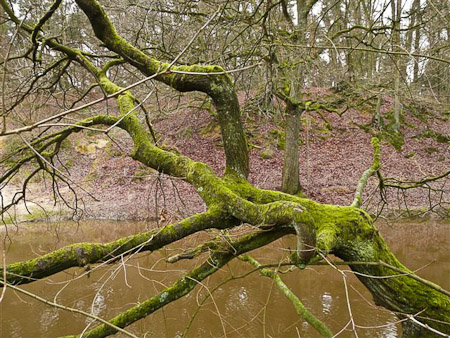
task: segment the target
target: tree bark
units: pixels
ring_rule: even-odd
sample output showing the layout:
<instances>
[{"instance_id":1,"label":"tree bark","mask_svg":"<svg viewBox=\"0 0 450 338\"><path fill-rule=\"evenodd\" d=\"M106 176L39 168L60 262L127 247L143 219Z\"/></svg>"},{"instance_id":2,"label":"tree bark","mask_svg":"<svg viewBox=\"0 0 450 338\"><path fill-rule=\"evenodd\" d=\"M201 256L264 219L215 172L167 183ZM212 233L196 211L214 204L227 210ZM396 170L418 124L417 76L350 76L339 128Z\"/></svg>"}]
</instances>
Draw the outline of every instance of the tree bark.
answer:
<instances>
[{"instance_id":1,"label":"tree bark","mask_svg":"<svg viewBox=\"0 0 450 338\"><path fill-rule=\"evenodd\" d=\"M394 58L394 123L393 128L395 132L398 132L400 127L400 118L402 106L400 100L400 84L402 77L401 69L402 69L401 61L401 57L399 55L395 55ZM400 33L401 11L401 0L392 0L391 4L393 23L392 21L393 29L393 49L396 51L400 51Z\"/></svg>"},{"instance_id":2,"label":"tree bark","mask_svg":"<svg viewBox=\"0 0 450 338\"><path fill-rule=\"evenodd\" d=\"M181 92L196 91L204 92L211 97L217 110L219 122L222 134L222 138L225 150L226 166L225 174L234 174L243 177L247 177L249 172L249 162L246 138L240 118L241 114L238 99L231 78L228 74L219 74L224 72L223 68L216 66L202 66L198 65L188 66L173 66L169 68L169 64L161 62L137 49L118 34L99 2L95 0L76 0L77 4L87 16L97 37L105 44L108 49L117 53L147 76L159 74L156 79L163 82ZM207 73L217 73L209 75Z\"/></svg>"},{"instance_id":3,"label":"tree bark","mask_svg":"<svg viewBox=\"0 0 450 338\"><path fill-rule=\"evenodd\" d=\"M286 109L286 126L285 130L286 144L282 176L282 185L281 190L286 193L296 195L301 189L299 174L299 147L298 143L299 137L300 114L297 108L288 106Z\"/></svg>"},{"instance_id":4,"label":"tree bark","mask_svg":"<svg viewBox=\"0 0 450 338\"><path fill-rule=\"evenodd\" d=\"M238 255L260 247L287 234L296 234L298 243L296 264L307 265L312 258L332 253L347 261L352 261L351 268L373 295L377 303L407 319L404 333L424 337L433 335L410 317L444 333L450 333L450 297L431 286L410 278L411 272L398 261L389 249L367 213L357 207L328 205L285 193L254 188L246 179L248 172L248 160L247 145L241 122L236 92L227 74L210 74L223 71L218 66L203 66L169 67L132 46L118 35L99 3L94 0L75 0L81 9L86 13L98 38L112 51L116 52L146 75L160 74L155 78L181 91L199 90L211 96L217 108L223 135L227 166L224 178L220 178L205 164L155 146L149 132L135 113L130 113L135 107L135 100L130 91L124 91L107 77L106 66L100 70L79 51L63 46L54 41L48 42L50 47L67 54L95 76L105 92L109 94L118 93L117 100L120 112L119 116L96 115L55 133L34 141L40 153L85 126L104 125L116 125L128 134L134 145L131 157L149 167L190 183L207 205L208 211L158 230L124 238L106 244L88 243L75 244L32 260L12 264L0 269L1 280L21 284L53 274L72 266L82 266L113 260L120 254L127 255L142 250L154 250L199 231L212 228L224 228L246 223L259 229L228 244L211 246L210 259L158 294L111 319L115 326L125 327L190 292L200 281L216 272L219 268ZM103 337L115 332L111 327L101 325L89 332L86 336ZM405 275L393 277L389 266L405 271ZM25 154L14 170L29 162L30 154ZM293 146L298 140L298 129L293 128ZM300 253L305 248L314 249L308 254ZM1 6L9 8L5 0L0 0ZM314 2L310 0L305 8L310 9ZM24 25L23 29L30 33L29 26ZM262 226L271 230L259 230Z\"/></svg>"}]
</instances>

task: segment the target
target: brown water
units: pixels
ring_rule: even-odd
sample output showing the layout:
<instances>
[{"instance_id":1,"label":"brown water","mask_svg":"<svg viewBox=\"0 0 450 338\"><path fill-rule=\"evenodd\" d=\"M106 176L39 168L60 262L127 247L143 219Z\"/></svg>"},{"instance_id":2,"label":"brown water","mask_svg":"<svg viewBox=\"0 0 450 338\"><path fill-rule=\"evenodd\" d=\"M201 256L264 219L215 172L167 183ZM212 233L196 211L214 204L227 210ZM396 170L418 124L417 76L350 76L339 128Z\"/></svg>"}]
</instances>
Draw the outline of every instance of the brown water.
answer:
<instances>
[{"instance_id":1,"label":"brown water","mask_svg":"<svg viewBox=\"0 0 450 338\"><path fill-rule=\"evenodd\" d=\"M84 274L83 269L73 269L53 276L46 280L21 287L45 298L67 306L82 309L107 319L160 291L195 265L198 261L185 261L170 265L164 262L165 256L175 253L176 248L194 246L196 239L176 244L172 248L150 254L145 253L124 261L126 270L120 265L109 266L91 272L71 281L75 277ZM188 333L189 337L319 337L317 333L297 315L291 303L287 301L270 279L255 273L243 279L235 279L221 286L213 292L213 297L202 306ZM450 245L450 225L444 222L424 221L379 224L382 233L400 260L413 270L428 265L417 274L439 284L446 289L450 289L450 266L448 256ZM12 241L7 254L7 261L11 262L31 258L70 243L90 240L105 242L145 229L145 223L89 222L78 227L73 224L35 224L28 226L22 225L18 231L13 227L8 227ZM5 297L0 305L1 325L1 337L53 337L70 334L79 334L90 325L91 319L62 310L58 310L7 288ZM301 270L296 270L281 276L284 281L313 313L326 323L335 334L341 331L350 319L342 275L326 265ZM200 300L219 283L232 276L238 276L249 270L245 263L234 261L194 290L191 294L131 326L127 329L140 337L181 337L191 317L196 311ZM358 328L358 337L398 337L400 329L393 314L374 305L368 292L353 275L348 274L350 304L355 323L360 326L377 328ZM282 248L294 247L293 238L286 238L270 246L256 252L252 255L263 262L275 262L287 252ZM354 337L353 332L344 330L339 337Z\"/></svg>"}]
</instances>

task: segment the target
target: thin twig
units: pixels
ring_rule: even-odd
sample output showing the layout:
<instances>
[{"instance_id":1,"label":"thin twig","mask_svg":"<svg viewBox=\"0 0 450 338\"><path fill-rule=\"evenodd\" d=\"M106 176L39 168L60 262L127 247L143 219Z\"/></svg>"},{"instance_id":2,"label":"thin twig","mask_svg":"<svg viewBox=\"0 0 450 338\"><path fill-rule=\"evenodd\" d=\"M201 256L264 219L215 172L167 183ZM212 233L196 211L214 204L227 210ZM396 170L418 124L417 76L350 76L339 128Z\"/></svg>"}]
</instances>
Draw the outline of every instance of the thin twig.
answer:
<instances>
[{"instance_id":1,"label":"thin twig","mask_svg":"<svg viewBox=\"0 0 450 338\"><path fill-rule=\"evenodd\" d=\"M222 9L220 6L219 8L207 21L194 35L188 43L183 49L173 60L169 65L167 69L170 70L170 69L180 58L188 49L199 35L209 24L216 16L221 10Z\"/></svg>"},{"instance_id":2,"label":"thin twig","mask_svg":"<svg viewBox=\"0 0 450 338\"><path fill-rule=\"evenodd\" d=\"M64 310L80 314L93 319L102 323L118 331L123 333L129 337L138 338L138 337L127 331L99 317L92 314L75 308L67 307L57 303L50 301L32 293L22 289L14 285L5 282L0 279L0 283L4 286L8 285L7 286L12 289L18 292L26 295L41 302L54 307Z\"/></svg>"},{"instance_id":3,"label":"thin twig","mask_svg":"<svg viewBox=\"0 0 450 338\"><path fill-rule=\"evenodd\" d=\"M76 182L71 179L47 160L27 141L25 139L22 135L23 134L19 134L20 137L27 147L29 147L31 151L37 155L39 159L43 161L64 178L68 180L70 182L75 185L83 191L87 193L90 197L94 198L94 200L97 200L93 195L82 187Z\"/></svg>"},{"instance_id":4,"label":"thin twig","mask_svg":"<svg viewBox=\"0 0 450 338\"><path fill-rule=\"evenodd\" d=\"M2 248L2 255L3 273L3 282L7 282L6 281L6 261L6 252L4 248ZM6 283L5 283L0 297L0 303L1 303L3 299L6 292Z\"/></svg>"},{"instance_id":5,"label":"thin twig","mask_svg":"<svg viewBox=\"0 0 450 338\"><path fill-rule=\"evenodd\" d=\"M26 15L24 15L24 16L13 35L8 45L8 48L5 56L5 60L3 64L3 68L2 89L2 113L3 123L2 130L0 134L3 134L6 130L6 105L5 92L6 94L5 86L6 82L7 66L7 62L10 54L11 48L17 35L20 30L23 23L26 17Z\"/></svg>"}]
</instances>

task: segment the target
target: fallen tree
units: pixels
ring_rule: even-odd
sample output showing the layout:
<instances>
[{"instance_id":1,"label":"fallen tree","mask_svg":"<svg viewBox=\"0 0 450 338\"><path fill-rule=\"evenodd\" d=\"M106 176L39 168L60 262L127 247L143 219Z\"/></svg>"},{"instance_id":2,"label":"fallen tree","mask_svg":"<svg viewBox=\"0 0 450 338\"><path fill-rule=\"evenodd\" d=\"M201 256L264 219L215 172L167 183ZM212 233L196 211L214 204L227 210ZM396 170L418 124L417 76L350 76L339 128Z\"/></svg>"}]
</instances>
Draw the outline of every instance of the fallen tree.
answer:
<instances>
[{"instance_id":1,"label":"fallen tree","mask_svg":"<svg viewBox=\"0 0 450 338\"><path fill-rule=\"evenodd\" d=\"M82 337L103 337L117 332L117 327L124 328L189 293L203 280L236 257L263 246L285 235L294 234L297 238L297 248L291 256L291 264L304 268L308 263L319 261L331 253L349 263L350 267L372 294L376 303L396 313L403 321L403 335L407 337L429 337L450 333L450 298L448 292L431 283L418 278L397 260L378 232L370 216L361 208L360 197L369 177L378 171L379 144L374 140L374 164L362 177L352 206L340 206L321 204L309 199L274 191L258 189L248 182L249 164L247 143L241 119L238 99L230 76L220 66L177 66L173 63L163 63L138 49L119 35L105 11L97 0L76 0L76 4L86 15L98 40L110 51L115 53L116 57L101 67L82 51L45 37L40 31L42 22L32 26L16 17L6 1L0 0L4 10L12 21L24 32L29 34L34 42L43 44L89 71L108 98L117 100L119 115L94 115L35 138L19 150L19 159L0 178L0 184L6 184L14 174L26 164L36 164L36 171L48 171L54 180L65 180L64 176L51 165L53 157L61 151L61 143L73 134L87 130L102 130L107 133L112 128L120 128L128 134L134 146L130 156L135 160L164 174L184 180L193 186L206 204L207 211L159 229L119 239L110 243L77 243L31 260L9 264L1 269L0 278L3 286L29 283L72 267L79 267L106 262L113 263L118 257L138 252L157 250L200 231L231 228L244 223L252 227L254 233L226 243L213 241L204 243L186 256L190 258L208 251L207 257L203 263L158 294L110 319L111 325L104 323L85 333ZM140 105L129 89L118 86L108 76L108 71L116 64L128 63L149 78L160 81L181 92L199 91L209 95L216 109L225 151L226 169L220 178L210 167L180 154L165 150L155 144L151 126L138 119L137 111ZM24 134L69 114L74 110L52 116L23 128L3 131L2 135ZM15 197L11 204L3 206L2 213L25 197L27 178L22 194ZM51 9L41 21L48 21L55 9ZM402 271L393 279L392 273ZM172 261L184 258L175 256Z\"/></svg>"}]
</instances>

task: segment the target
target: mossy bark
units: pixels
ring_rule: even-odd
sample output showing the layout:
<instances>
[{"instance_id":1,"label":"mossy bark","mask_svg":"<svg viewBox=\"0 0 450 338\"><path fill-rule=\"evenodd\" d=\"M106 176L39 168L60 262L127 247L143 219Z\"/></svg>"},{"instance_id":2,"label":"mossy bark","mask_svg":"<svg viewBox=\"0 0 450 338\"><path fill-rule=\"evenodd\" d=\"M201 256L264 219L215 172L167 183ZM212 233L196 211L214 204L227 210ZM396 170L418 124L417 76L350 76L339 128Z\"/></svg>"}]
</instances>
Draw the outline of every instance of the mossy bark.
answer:
<instances>
[{"instance_id":1,"label":"mossy bark","mask_svg":"<svg viewBox=\"0 0 450 338\"><path fill-rule=\"evenodd\" d=\"M173 66L169 68L169 64L161 62L137 49L118 34L101 5L95 0L76 0L77 4L84 12L90 21L96 35L110 50L116 52L145 75L149 76L159 74L156 79L163 82L181 92L196 91L204 92L211 97L217 110L219 123L221 128L226 158L226 174L236 174L247 178L249 171L249 162L246 138L240 119L241 115L237 95L230 77L226 74L216 74L225 72L220 66L203 66L199 65L185 66Z\"/></svg>"},{"instance_id":2,"label":"mossy bark","mask_svg":"<svg viewBox=\"0 0 450 338\"><path fill-rule=\"evenodd\" d=\"M121 93L117 96L120 116L95 116L79 122L79 126L70 127L36 141L38 151L42 152L51 145L80 130L81 126L114 125L126 131L134 143L133 158L161 172L184 180L192 185L208 206L208 212L193 216L174 225L167 226L160 230L123 238L107 244L89 243L76 244L32 260L11 264L6 267L6 280L11 283L28 283L32 277L38 279L73 266L81 266L102 262L120 254L128 254L143 250L154 250L201 230L234 226L243 222L256 226L272 227L272 231L246 236L232 245L233 251L221 247L213 251L209 260L160 294L146 301L142 305L120 314L111 321L118 326L124 327L188 293L201 280L212 274L221 266L238 255L262 246L288 233L296 233L298 240L298 251L310 247L314 248L310 255L297 254L301 264L306 264L318 250L323 254L332 253L345 260L364 262L383 262L410 273L393 255L380 235L366 212L353 206L338 206L321 204L307 199L280 192L257 189L247 182L248 166L247 145L241 122L237 96L230 78L218 66L174 66L169 69L169 64L162 63L134 47L118 35L103 9L96 0L75 0L80 8L86 13L98 38L109 48L146 75L158 74L157 79L181 91L201 91L211 96L217 109L225 148L226 160L226 174L223 178L217 177L213 170L205 164L159 148L153 144L150 133L142 124L135 113L130 113L134 108L135 100L130 91L124 91L106 77L107 66L99 70L79 51L69 48L51 40L48 45L74 59L95 76L107 94ZM449 334L450 298L429 286L418 282L406 276L391 278L378 278L392 275L392 271L384 266L355 264L351 267L371 292L378 304L398 313L400 317L419 314L418 319L431 327ZM407 334L424 336L430 334L419 325L409 320L404 328ZM111 333L110 328L100 326L92 331L93 336L104 336ZM27 154L14 171L34 157ZM21 27L30 34L34 31L24 23ZM10 10L5 11L13 20L19 23ZM0 4L5 8L9 8L5 0L0 0Z\"/></svg>"},{"instance_id":3,"label":"mossy bark","mask_svg":"<svg viewBox=\"0 0 450 338\"><path fill-rule=\"evenodd\" d=\"M356 272L359 279L369 290L373 296L376 304L384 307L394 312L401 318L406 318L414 315L418 321L445 334L450 334L450 298L434 289L406 275L413 273L401 264L391 252L380 235L376 233L372 237L364 240L356 241L350 238L346 239L341 237L333 253L344 260L364 262L384 262L405 271L405 275L401 276L397 273L382 265L355 265L350 267ZM438 337L438 335L410 320L406 320L403 324L403 337ZM379 278L383 276L391 276L396 275L395 277Z\"/></svg>"},{"instance_id":4,"label":"mossy bark","mask_svg":"<svg viewBox=\"0 0 450 338\"><path fill-rule=\"evenodd\" d=\"M78 243L64 247L55 251L27 261L20 262L9 264L6 268L6 282L13 284L25 284L46 277L73 267L83 267L92 264L97 264L103 262L113 263L117 257L121 255L128 255L139 252L153 251L175 242L197 232L213 228L222 229L236 225L236 220L228 217L219 210L212 208L207 212L189 217L176 224L168 225L161 229L157 229L135 235L124 237L109 243ZM3 269L0 270L0 279L5 280L3 274Z\"/></svg>"},{"instance_id":5,"label":"mossy bark","mask_svg":"<svg viewBox=\"0 0 450 338\"><path fill-rule=\"evenodd\" d=\"M283 236L287 233L287 230L281 231L277 231L261 232L245 236L240 239L224 245L219 245L218 249L214 250L205 262L188 273L158 294L139 304L121 313L117 316L109 321L118 327L124 328L140 319L145 317L168 304L186 295L197 286L200 282L214 273L238 255L242 254L266 245ZM102 324L91 330L83 333L83 338L96 338L105 337L117 332L113 327ZM67 336L71 338L76 336Z\"/></svg>"}]
</instances>

